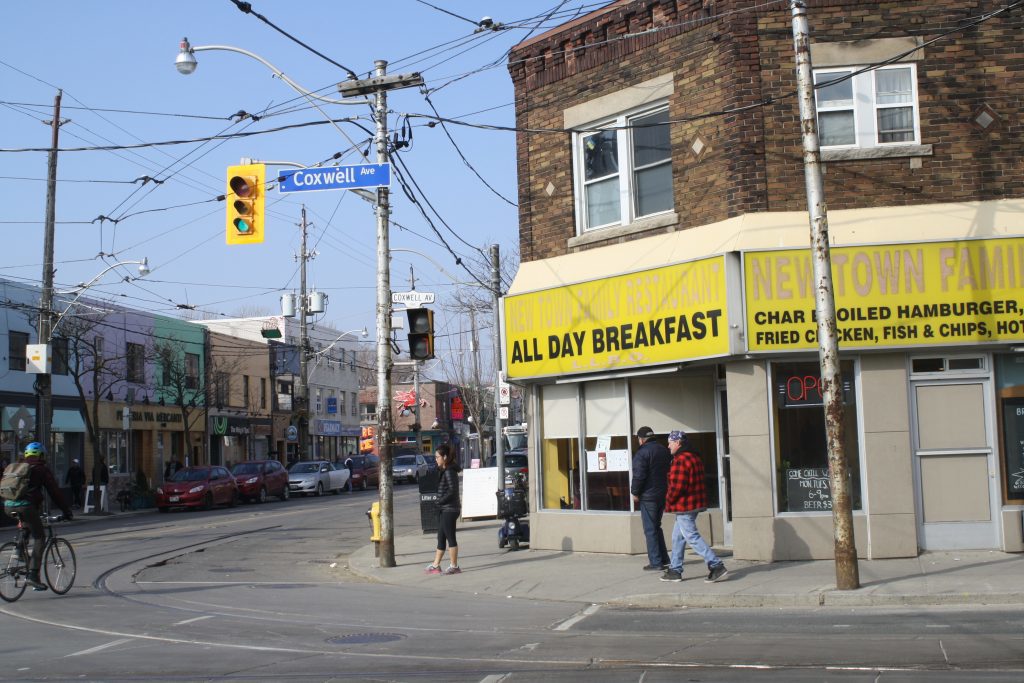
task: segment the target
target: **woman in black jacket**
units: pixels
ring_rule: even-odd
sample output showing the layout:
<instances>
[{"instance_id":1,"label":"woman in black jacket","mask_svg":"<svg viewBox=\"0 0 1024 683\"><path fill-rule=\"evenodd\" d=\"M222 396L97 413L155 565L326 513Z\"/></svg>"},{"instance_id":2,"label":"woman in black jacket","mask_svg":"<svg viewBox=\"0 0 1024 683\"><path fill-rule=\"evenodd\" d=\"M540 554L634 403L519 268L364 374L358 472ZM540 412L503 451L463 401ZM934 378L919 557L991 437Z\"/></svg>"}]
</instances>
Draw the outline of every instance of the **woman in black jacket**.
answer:
<instances>
[{"instance_id":1,"label":"woman in black jacket","mask_svg":"<svg viewBox=\"0 0 1024 683\"><path fill-rule=\"evenodd\" d=\"M458 563L458 550L455 525L461 513L461 504L458 475L460 468L453 453L448 444L443 444L435 451L435 458L441 474L437 492L437 503L439 507L439 527L437 539L437 545L434 562L425 569L428 574L445 574L449 575L461 573ZM449 566L443 573L440 566L446 546L449 554Z\"/></svg>"}]
</instances>

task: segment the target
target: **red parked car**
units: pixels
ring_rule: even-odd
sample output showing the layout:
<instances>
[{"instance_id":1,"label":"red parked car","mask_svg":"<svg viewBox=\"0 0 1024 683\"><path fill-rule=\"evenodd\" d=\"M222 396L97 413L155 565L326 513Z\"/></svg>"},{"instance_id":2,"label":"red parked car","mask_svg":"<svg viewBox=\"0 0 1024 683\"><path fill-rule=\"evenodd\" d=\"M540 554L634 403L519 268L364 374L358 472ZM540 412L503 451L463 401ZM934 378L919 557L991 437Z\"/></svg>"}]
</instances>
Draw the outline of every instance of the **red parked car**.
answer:
<instances>
[{"instance_id":1,"label":"red parked car","mask_svg":"<svg viewBox=\"0 0 1024 683\"><path fill-rule=\"evenodd\" d=\"M235 479L226 468L219 466L200 466L181 469L159 487L156 492L156 502L158 510L162 513L168 512L171 507L199 507L210 509L215 505L225 504L230 507L235 505L239 498L238 488Z\"/></svg>"},{"instance_id":2,"label":"red parked car","mask_svg":"<svg viewBox=\"0 0 1024 683\"><path fill-rule=\"evenodd\" d=\"M232 474L236 480L241 498L263 504L271 496L279 498L283 501L288 500L290 493L288 472L278 460L252 460L237 463L232 469Z\"/></svg>"}]
</instances>

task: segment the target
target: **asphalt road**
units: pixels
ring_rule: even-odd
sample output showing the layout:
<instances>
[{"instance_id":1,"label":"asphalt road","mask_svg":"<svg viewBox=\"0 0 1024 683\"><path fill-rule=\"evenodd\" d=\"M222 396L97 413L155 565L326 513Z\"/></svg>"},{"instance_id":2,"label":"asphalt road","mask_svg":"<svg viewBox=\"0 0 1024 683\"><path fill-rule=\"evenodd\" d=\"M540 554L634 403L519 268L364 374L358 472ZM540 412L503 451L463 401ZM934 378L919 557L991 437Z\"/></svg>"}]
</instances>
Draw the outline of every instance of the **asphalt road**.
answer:
<instances>
[{"instance_id":1,"label":"asphalt road","mask_svg":"<svg viewBox=\"0 0 1024 683\"><path fill-rule=\"evenodd\" d=\"M173 512L66 525L60 531L76 545L79 572L75 587L65 596L28 592L18 603L0 605L0 680L198 681L213 680L676 681L964 681L1020 681L1024 676L1024 616L1018 608L753 610L651 610L599 607L573 601L532 601L445 592L436 580L402 587L368 582L346 571L346 555L366 544L369 533L365 511L376 494L369 492L199 512ZM396 488L396 543L433 543L432 536L405 536L419 526L418 494L413 486Z\"/></svg>"}]
</instances>

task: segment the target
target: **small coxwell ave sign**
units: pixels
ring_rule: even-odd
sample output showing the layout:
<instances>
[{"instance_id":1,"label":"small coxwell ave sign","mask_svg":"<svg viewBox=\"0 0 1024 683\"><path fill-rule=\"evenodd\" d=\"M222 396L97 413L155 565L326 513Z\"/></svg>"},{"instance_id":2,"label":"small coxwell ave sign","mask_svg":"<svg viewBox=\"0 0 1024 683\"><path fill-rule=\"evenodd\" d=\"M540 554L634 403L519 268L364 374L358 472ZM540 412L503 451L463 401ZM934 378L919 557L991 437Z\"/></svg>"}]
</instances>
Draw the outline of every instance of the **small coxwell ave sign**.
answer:
<instances>
[{"instance_id":1,"label":"small coxwell ave sign","mask_svg":"<svg viewBox=\"0 0 1024 683\"><path fill-rule=\"evenodd\" d=\"M381 187L390 185L390 163L331 167L289 170L278 173L279 192L284 193L307 191Z\"/></svg>"}]
</instances>

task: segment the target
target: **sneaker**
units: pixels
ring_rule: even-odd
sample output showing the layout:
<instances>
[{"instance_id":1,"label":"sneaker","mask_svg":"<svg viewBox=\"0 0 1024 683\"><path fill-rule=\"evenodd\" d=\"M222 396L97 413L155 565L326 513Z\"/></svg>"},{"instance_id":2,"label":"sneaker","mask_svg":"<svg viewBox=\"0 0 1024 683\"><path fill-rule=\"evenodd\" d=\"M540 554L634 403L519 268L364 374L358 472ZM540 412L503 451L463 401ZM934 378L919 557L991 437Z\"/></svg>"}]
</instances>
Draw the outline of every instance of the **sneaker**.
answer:
<instances>
[{"instance_id":1,"label":"sneaker","mask_svg":"<svg viewBox=\"0 0 1024 683\"><path fill-rule=\"evenodd\" d=\"M706 583L719 582L725 580L728 575L728 571L723 563L715 566L711 567L708 576L705 580Z\"/></svg>"},{"instance_id":2,"label":"sneaker","mask_svg":"<svg viewBox=\"0 0 1024 683\"><path fill-rule=\"evenodd\" d=\"M669 564L655 565L648 564L643 567L643 571L664 571L669 569Z\"/></svg>"},{"instance_id":3,"label":"sneaker","mask_svg":"<svg viewBox=\"0 0 1024 683\"><path fill-rule=\"evenodd\" d=\"M47 591L47 586L42 582L37 574L35 575L30 574L26 576L26 584L31 587L32 587L34 591Z\"/></svg>"},{"instance_id":4,"label":"sneaker","mask_svg":"<svg viewBox=\"0 0 1024 683\"><path fill-rule=\"evenodd\" d=\"M439 575L443 573L440 567L430 564L425 569L426 574Z\"/></svg>"},{"instance_id":5,"label":"sneaker","mask_svg":"<svg viewBox=\"0 0 1024 683\"><path fill-rule=\"evenodd\" d=\"M445 575L452 575L461 573L461 569L457 566L452 566L450 565L444 572Z\"/></svg>"},{"instance_id":6,"label":"sneaker","mask_svg":"<svg viewBox=\"0 0 1024 683\"><path fill-rule=\"evenodd\" d=\"M668 569L664 573L659 580L665 582L682 582L682 576L681 572L676 570Z\"/></svg>"}]
</instances>

